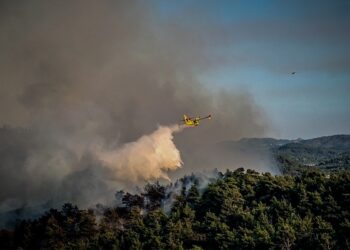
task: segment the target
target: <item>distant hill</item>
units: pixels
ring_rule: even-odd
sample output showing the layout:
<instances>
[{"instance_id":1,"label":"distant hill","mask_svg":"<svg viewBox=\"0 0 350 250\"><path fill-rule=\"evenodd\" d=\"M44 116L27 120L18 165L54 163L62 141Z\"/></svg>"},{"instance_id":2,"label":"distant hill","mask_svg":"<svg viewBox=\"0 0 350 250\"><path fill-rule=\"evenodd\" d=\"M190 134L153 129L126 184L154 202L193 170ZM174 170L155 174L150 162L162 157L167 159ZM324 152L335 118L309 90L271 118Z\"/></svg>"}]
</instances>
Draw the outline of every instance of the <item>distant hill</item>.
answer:
<instances>
[{"instance_id":1,"label":"distant hill","mask_svg":"<svg viewBox=\"0 0 350 250\"><path fill-rule=\"evenodd\" d=\"M270 153L278 166L284 173L291 173L296 171L294 169L312 167L317 167L326 171L332 171L344 169L350 169L349 158L350 160L350 135L334 135L330 136L327 136L304 140L304 139L289 140L285 139L263 138L244 138L238 141L224 141L219 143L220 146L233 151L238 149L242 151L254 151L258 153Z\"/></svg>"},{"instance_id":2,"label":"distant hill","mask_svg":"<svg viewBox=\"0 0 350 250\"><path fill-rule=\"evenodd\" d=\"M331 136L327 136L319 137L311 139L303 139L299 138L294 140L283 139L267 138L243 138L237 141L224 141L221 143L234 143L242 145L261 145L273 147L286 145L287 144L299 144L306 145L311 147L315 147L332 148L338 150L350 150L350 135L333 135Z\"/></svg>"},{"instance_id":3,"label":"distant hill","mask_svg":"<svg viewBox=\"0 0 350 250\"><path fill-rule=\"evenodd\" d=\"M284 139L264 138L243 138L238 141L225 141L218 143L224 146L236 146L240 147L244 146L261 147L265 147L272 148L278 146L284 145L292 141L290 140Z\"/></svg>"},{"instance_id":4,"label":"distant hill","mask_svg":"<svg viewBox=\"0 0 350 250\"><path fill-rule=\"evenodd\" d=\"M327 136L315 138L314 139L304 140L300 141L302 144L314 147L317 147L330 148L338 150L350 150L350 135L334 135L332 136Z\"/></svg>"}]
</instances>

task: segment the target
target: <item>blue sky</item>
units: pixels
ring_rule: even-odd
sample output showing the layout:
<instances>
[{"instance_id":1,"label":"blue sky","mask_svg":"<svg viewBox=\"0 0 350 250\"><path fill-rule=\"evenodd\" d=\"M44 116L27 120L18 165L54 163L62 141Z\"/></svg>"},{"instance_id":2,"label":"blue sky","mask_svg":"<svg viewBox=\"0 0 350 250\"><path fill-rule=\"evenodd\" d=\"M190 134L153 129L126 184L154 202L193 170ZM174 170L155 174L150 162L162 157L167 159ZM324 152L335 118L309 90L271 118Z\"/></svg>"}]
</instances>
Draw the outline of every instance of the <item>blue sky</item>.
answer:
<instances>
[{"instance_id":1,"label":"blue sky","mask_svg":"<svg viewBox=\"0 0 350 250\"><path fill-rule=\"evenodd\" d=\"M248 92L253 96L256 103L264 109L266 115L271 121L272 128L269 135L276 137L291 138L303 137L308 138L325 135L346 133L350 134L350 0L310 1L194 1L177 0L179 1L159 1L159 10L164 19L171 17L185 25L192 22L196 22L200 30L208 26L223 30L227 37L225 42L221 42L211 47L215 53L225 55L226 63L210 70L200 76L200 80L211 88L219 87L236 90L240 89Z\"/></svg>"}]
</instances>

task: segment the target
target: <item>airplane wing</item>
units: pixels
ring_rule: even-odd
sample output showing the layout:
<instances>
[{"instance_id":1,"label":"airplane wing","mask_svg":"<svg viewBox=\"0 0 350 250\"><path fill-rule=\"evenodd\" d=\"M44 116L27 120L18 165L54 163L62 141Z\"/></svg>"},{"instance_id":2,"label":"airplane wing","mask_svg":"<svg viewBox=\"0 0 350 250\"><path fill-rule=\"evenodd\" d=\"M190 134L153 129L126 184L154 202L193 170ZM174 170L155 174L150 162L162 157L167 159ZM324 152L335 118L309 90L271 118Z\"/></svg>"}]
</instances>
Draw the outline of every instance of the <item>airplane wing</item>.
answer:
<instances>
[{"instance_id":1,"label":"airplane wing","mask_svg":"<svg viewBox=\"0 0 350 250\"><path fill-rule=\"evenodd\" d=\"M211 119L211 115L209 115L205 117L201 117L197 120Z\"/></svg>"}]
</instances>

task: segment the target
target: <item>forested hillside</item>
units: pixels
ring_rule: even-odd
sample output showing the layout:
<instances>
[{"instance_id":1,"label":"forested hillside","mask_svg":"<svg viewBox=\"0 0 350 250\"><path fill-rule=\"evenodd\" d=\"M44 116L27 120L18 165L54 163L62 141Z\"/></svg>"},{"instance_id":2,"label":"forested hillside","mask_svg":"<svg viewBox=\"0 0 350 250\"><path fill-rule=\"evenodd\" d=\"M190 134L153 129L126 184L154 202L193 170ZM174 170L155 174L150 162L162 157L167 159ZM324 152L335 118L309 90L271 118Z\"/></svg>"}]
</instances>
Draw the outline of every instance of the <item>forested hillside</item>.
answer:
<instances>
[{"instance_id":1,"label":"forested hillside","mask_svg":"<svg viewBox=\"0 0 350 250\"><path fill-rule=\"evenodd\" d=\"M38 219L19 222L13 231L1 230L0 240L2 249L350 249L350 172L338 172L328 176L319 171L305 172L298 176L273 176L268 173L260 174L252 170L238 169L232 172L228 170L204 189L200 189L195 179L190 184L183 179L180 191L175 194L168 190L173 186L163 186L156 183L147 185L141 194L132 194L120 192L116 195L122 199L122 206L107 208L99 208L100 214L92 210L82 210L71 204L65 204L60 211L52 209ZM170 209L163 209L171 202Z\"/></svg>"},{"instance_id":2,"label":"forested hillside","mask_svg":"<svg viewBox=\"0 0 350 250\"><path fill-rule=\"evenodd\" d=\"M350 170L350 135L333 135L331 136L325 136L306 140L300 139L292 140L268 138L245 138L238 141L226 141L219 143L219 146L229 152L242 154L245 152L251 152L251 155L258 155L263 156L270 155L273 161L272 165L277 165L277 168L284 174L297 174L301 171L312 168L316 168L327 173L340 170Z\"/></svg>"},{"instance_id":3,"label":"forested hillside","mask_svg":"<svg viewBox=\"0 0 350 250\"><path fill-rule=\"evenodd\" d=\"M292 174L300 170L308 168L316 168L327 173L342 170L350 170L350 135L335 135L333 136L328 136L307 140L301 140L295 141L285 144L273 149L274 155L280 168L283 173Z\"/></svg>"}]
</instances>

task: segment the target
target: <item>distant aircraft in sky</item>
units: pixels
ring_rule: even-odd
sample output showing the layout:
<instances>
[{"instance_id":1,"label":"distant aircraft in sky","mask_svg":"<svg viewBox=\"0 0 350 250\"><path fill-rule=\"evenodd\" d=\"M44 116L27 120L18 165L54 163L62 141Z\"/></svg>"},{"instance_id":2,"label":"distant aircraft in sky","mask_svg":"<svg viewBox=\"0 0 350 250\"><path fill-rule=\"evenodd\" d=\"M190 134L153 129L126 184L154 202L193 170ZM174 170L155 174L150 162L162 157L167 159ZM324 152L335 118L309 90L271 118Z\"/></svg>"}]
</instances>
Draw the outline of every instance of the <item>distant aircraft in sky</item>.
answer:
<instances>
[{"instance_id":1,"label":"distant aircraft in sky","mask_svg":"<svg viewBox=\"0 0 350 250\"><path fill-rule=\"evenodd\" d=\"M194 126L198 126L200 122L200 120L209 119L213 118L212 117L210 113L208 116L204 117L193 117L195 118L188 117L185 115L183 115L183 119L181 121L185 122L184 123L184 125L194 127Z\"/></svg>"},{"instance_id":2,"label":"distant aircraft in sky","mask_svg":"<svg viewBox=\"0 0 350 250\"><path fill-rule=\"evenodd\" d=\"M296 72L291 72L292 75L296 74Z\"/></svg>"}]
</instances>

